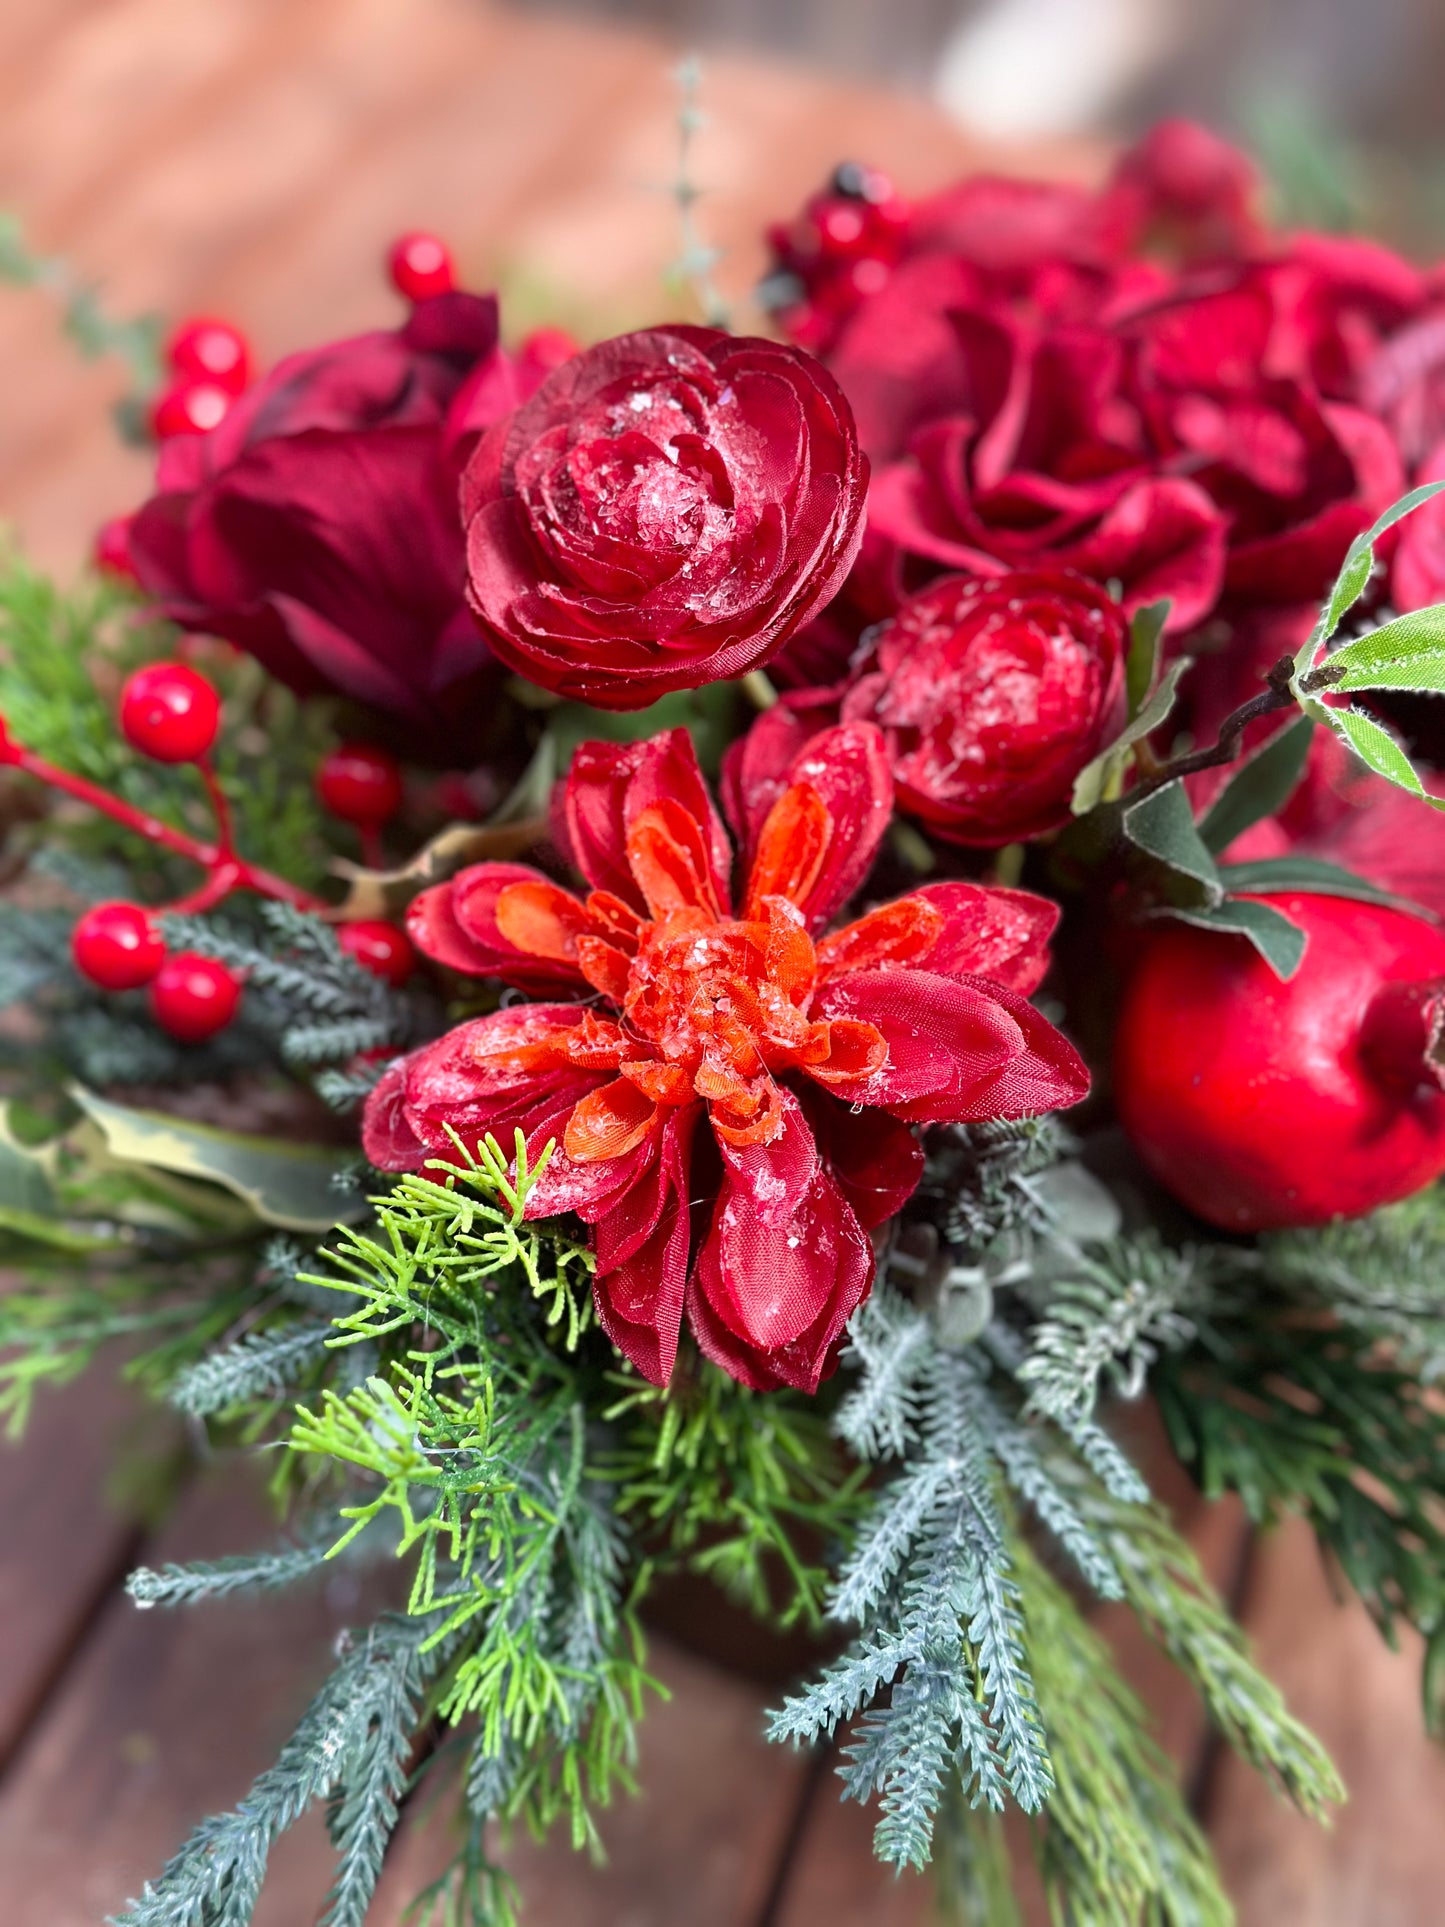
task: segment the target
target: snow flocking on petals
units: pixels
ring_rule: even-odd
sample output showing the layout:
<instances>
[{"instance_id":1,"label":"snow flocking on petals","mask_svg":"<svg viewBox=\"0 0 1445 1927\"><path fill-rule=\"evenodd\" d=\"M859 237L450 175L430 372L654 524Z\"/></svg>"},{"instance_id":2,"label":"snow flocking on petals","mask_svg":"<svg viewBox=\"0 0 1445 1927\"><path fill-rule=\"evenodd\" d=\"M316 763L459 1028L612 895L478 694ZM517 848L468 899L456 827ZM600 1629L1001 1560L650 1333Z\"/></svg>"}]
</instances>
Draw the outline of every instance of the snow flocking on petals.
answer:
<instances>
[{"instance_id":1,"label":"snow flocking on petals","mask_svg":"<svg viewBox=\"0 0 1445 1927\"><path fill-rule=\"evenodd\" d=\"M1078 1101L1088 1078L1074 1050L1024 998L1043 975L1056 908L1028 894L965 883L930 885L824 933L863 879L889 819L891 791L882 733L869 721L829 728L796 747L743 827L746 859L734 890L729 843L683 730L632 745L586 744L577 753L559 812L569 850L594 888L578 897L523 864L479 864L417 898L408 927L419 948L449 968L575 1001L523 1004L466 1023L391 1068L367 1106L367 1154L387 1169L414 1169L451 1149L450 1128L467 1140L521 1128L533 1158L551 1141L554 1154L527 1204L531 1217L572 1210L593 1228L598 1319L616 1346L656 1383L670 1376L684 1314L702 1351L748 1385L814 1388L834 1364L844 1323L871 1283L874 1256L866 1231L904 1204L923 1168L912 1125L1024 1114Z\"/></svg>"}]
</instances>

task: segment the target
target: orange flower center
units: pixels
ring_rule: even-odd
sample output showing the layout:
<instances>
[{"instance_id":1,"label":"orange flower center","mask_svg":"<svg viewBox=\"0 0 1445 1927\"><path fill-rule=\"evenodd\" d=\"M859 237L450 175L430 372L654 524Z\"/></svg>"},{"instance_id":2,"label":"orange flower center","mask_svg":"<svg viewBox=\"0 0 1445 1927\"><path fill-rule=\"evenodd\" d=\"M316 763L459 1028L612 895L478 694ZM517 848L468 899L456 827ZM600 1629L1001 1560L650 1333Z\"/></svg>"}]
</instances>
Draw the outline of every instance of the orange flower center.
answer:
<instances>
[{"instance_id":1,"label":"orange flower center","mask_svg":"<svg viewBox=\"0 0 1445 1927\"><path fill-rule=\"evenodd\" d=\"M808 1013L816 988L836 969L909 961L930 948L942 920L929 904L913 897L872 913L814 947L789 888L801 889L818 866L823 831L790 791L766 828L742 919L722 916L706 865L700 826L671 803L642 813L629 835L629 860L652 916L647 920L613 894L594 890L583 903L543 880L509 885L497 898L497 924L509 941L531 954L570 961L619 1014L615 1019L590 1010L571 1028L537 1043L511 1044L500 1054L513 1069L561 1060L585 1069L615 1069L618 1077L577 1102L564 1133L564 1149L577 1162L614 1158L635 1147L656 1124L659 1109L704 1101L718 1137L737 1145L769 1142L784 1128L779 1075L801 1070L821 1084L857 1082L884 1067L888 1047L875 1025L851 1019L814 1020Z\"/></svg>"}]
</instances>

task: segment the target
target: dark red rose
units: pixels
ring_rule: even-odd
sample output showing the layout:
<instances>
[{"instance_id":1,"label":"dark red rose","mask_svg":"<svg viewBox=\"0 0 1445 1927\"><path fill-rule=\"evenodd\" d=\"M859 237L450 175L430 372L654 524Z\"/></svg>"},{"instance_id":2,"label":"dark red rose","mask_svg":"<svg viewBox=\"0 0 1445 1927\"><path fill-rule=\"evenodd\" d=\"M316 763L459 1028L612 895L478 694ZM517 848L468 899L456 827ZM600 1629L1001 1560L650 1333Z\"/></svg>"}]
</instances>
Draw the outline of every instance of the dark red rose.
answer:
<instances>
[{"instance_id":1,"label":"dark red rose","mask_svg":"<svg viewBox=\"0 0 1445 1927\"><path fill-rule=\"evenodd\" d=\"M848 723L820 734L781 771L766 809L756 791L735 795L744 862L734 895L732 849L682 729L633 744L585 743L575 757L560 809L567 843L592 889L582 898L524 866L481 864L416 899L407 925L419 949L450 966L571 1000L518 1005L467 1023L392 1066L369 1099L362 1133L368 1157L385 1169L415 1170L489 1131L508 1146L520 1127L533 1165L549 1141L555 1148L525 1207L530 1218L572 1210L593 1228L596 1314L609 1339L654 1383L670 1378L684 1315L702 1352L747 1386L813 1390L836 1363L845 1323L873 1282L871 1230L902 1207L923 1171L914 1124L1020 1116L1079 1101L1089 1082L1082 1060L1027 1000L1043 976L1057 907L1035 896L957 881L928 885L825 934L868 870L890 816L891 788L878 730Z\"/></svg>"},{"instance_id":2,"label":"dark red rose","mask_svg":"<svg viewBox=\"0 0 1445 1927\"><path fill-rule=\"evenodd\" d=\"M1322 399L1303 369L1309 346L1300 339L1298 301L1281 308L1281 278L1275 269L1250 269L1220 287L1183 292L1129 324L1132 364L1128 386L1163 474L1188 474L1225 516L1229 530L1225 592L1255 602L1286 603L1322 597L1333 579L1351 540L1404 490L1399 455L1385 426L1359 407Z\"/></svg>"},{"instance_id":3,"label":"dark red rose","mask_svg":"<svg viewBox=\"0 0 1445 1927\"><path fill-rule=\"evenodd\" d=\"M490 429L479 445L464 478L470 600L501 659L555 692L613 709L639 709L668 691L737 676L766 662L833 595L859 546L867 471L846 401L827 370L796 349L706 329L680 327L639 332L586 350L554 372L511 419Z\"/></svg>"},{"instance_id":4,"label":"dark red rose","mask_svg":"<svg viewBox=\"0 0 1445 1927\"><path fill-rule=\"evenodd\" d=\"M844 720L876 722L884 731L899 807L920 819L939 837L966 844L994 846L1039 835L1068 821L1073 779L1123 724L1127 630L1121 610L1106 594L1076 575L1020 572L985 581L955 576L942 579L910 599L876 635L874 663L858 676L842 701Z\"/></svg>"},{"instance_id":5,"label":"dark red rose","mask_svg":"<svg viewBox=\"0 0 1445 1927\"><path fill-rule=\"evenodd\" d=\"M869 500L869 541L892 553L895 592L905 591L942 567L987 576L1009 568L1068 568L1099 582L1119 581L1127 611L1165 597L1172 603L1171 629L1188 628L1212 608L1222 582L1225 521L1196 478L1163 474L1146 422L1124 385L1129 363L1125 343L1104 328L1040 328L999 312L970 309L952 314L959 384L954 411L915 430L906 457L878 471Z\"/></svg>"},{"instance_id":6,"label":"dark red rose","mask_svg":"<svg viewBox=\"0 0 1445 1927\"><path fill-rule=\"evenodd\" d=\"M483 370L496 385L499 406L515 405L514 384L498 345L495 300L456 293L419 303L402 329L368 334L289 357L238 401L216 430L168 439L159 454L158 489L131 523L130 553L143 588L183 627L221 636L257 657L267 670L301 694L336 692L376 709L429 749L464 748L473 700L496 666L465 605L463 540L456 500L457 472L444 447L448 413L459 392Z\"/></svg>"}]
</instances>

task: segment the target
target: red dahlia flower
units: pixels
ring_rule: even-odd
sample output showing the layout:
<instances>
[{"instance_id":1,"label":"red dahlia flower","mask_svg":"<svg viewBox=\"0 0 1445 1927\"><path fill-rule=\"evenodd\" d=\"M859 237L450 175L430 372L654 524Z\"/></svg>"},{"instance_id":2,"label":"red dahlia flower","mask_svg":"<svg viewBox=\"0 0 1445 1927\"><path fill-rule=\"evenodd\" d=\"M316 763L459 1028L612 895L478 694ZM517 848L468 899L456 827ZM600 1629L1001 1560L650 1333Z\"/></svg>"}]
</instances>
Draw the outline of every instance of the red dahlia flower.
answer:
<instances>
[{"instance_id":1,"label":"red dahlia flower","mask_svg":"<svg viewBox=\"0 0 1445 1927\"><path fill-rule=\"evenodd\" d=\"M828 371L795 348L681 325L638 332L588 349L558 369L518 411L482 438L462 485L471 603L502 660L546 688L614 710L644 707L665 692L739 675L763 663L829 599L848 571L860 539L867 472L846 401Z\"/></svg>"},{"instance_id":2,"label":"red dahlia flower","mask_svg":"<svg viewBox=\"0 0 1445 1927\"><path fill-rule=\"evenodd\" d=\"M960 883L933 884L823 936L819 934L865 875L889 817L890 785L879 732L857 723L830 730L805 747L766 808L760 793L739 794L747 880L735 908L730 888L731 849L683 730L634 745L586 744L577 753L563 802L566 837L592 892L582 901L524 865L483 863L417 898L408 923L418 948L450 967L582 1000L519 1005L467 1023L391 1067L367 1104L366 1153L384 1169L415 1169L489 1130L505 1140L520 1126L534 1158L550 1140L557 1146L526 1207L534 1218L572 1210L594 1227L597 1315L610 1338L651 1381L665 1383L673 1367L684 1309L702 1352L748 1386L814 1388L833 1364L845 1322L872 1284L871 1228L895 1213L917 1185L923 1158L911 1124L1025 1115L1078 1101L1089 1081L1078 1054L1026 1000L1044 972L1055 907L1030 895Z\"/></svg>"}]
</instances>

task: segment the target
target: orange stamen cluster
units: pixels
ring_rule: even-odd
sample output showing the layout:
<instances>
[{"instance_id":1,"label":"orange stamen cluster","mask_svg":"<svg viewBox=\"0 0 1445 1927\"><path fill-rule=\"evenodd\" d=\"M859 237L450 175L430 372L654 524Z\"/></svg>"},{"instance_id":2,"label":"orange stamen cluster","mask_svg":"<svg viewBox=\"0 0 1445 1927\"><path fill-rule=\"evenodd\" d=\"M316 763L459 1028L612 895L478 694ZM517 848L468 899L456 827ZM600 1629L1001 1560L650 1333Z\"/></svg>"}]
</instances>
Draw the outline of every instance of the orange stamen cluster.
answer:
<instances>
[{"instance_id":1,"label":"orange stamen cluster","mask_svg":"<svg viewBox=\"0 0 1445 1927\"><path fill-rule=\"evenodd\" d=\"M615 1158L636 1147L656 1125L660 1109L705 1102L718 1137L736 1146L768 1143L784 1128L779 1076L800 1069L822 1084L858 1082L884 1067L888 1046L875 1024L847 1018L816 1020L808 1014L816 991L835 972L914 962L931 950L944 920L925 899L905 898L858 920L815 946L800 910L825 861L834 825L815 788L797 783L779 799L763 828L742 916L733 919L718 901L702 826L677 803L666 799L639 813L628 834L626 855L650 916L605 891L594 891L582 902L545 880L511 883L497 898L496 924L507 941L531 955L572 963L618 1015L588 1010L568 1029L489 1053L489 1060L518 1071L556 1065L617 1071L616 1078L578 1101L565 1128L563 1147L579 1163Z\"/></svg>"}]
</instances>

